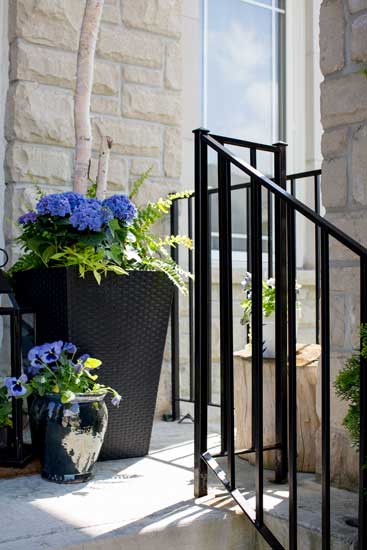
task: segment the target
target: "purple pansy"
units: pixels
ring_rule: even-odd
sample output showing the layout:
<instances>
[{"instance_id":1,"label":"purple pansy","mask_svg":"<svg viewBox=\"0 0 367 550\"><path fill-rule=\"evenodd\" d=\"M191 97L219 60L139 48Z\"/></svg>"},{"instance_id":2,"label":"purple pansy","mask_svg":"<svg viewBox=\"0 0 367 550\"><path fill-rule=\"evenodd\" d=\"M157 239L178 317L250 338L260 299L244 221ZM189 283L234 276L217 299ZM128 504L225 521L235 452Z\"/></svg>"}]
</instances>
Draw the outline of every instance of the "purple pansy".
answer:
<instances>
[{"instance_id":1,"label":"purple pansy","mask_svg":"<svg viewBox=\"0 0 367 550\"><path fill-rule=\"evenodd\" d=\"M105 224L113 218L112 212L108 208L104 207L100 201L96 199L87 199L79 205L70 217L70 221L71 225L80 231L83 231L88 229L92 231L99 232Z\"/></svg>"},{"instance_id":2,"label":"purple pansy","mask_svg":"<svg viewBox=\"0 0 367 550\"><path fill-rule=\"evenodd\" d=\"M107 207L112 211L114 217L124 222L129 223L135 218L137 214L137 210L135 206L126 195L114 195L104 200L102 204Z\"/></svg>"},{"instance_id":3,"label":"purple pansy","mask_svg":"<svg viewBox=\"0 0 367 550\"><path fill-rule=\"evenodd\" d=\"M59 358L62 351L63 345L64 345L62 341L56 341L52 343L47 343L42 346L43 349L42 352L41 358L44 363L48 364L56 362Z\"/></svg>"},{"instance_id":4,"label":"purple pansy","mask_svg":"<svg viewBox=\"0 0 367 550\"><path fill-rule=\"evenodd\" d=\"M15 377L6 377L4 380L4 384L8 391L8 395L11 397L19 397L23 396L27 393L27 389L24 385L28 380L27 376L23 373L18 379Z\"/></svg>"},{"instance_id":5,"label":"purple pansy","mask_svg":"<svg viewBox=\"0 0 367 550\"><path fill-rule=\"evenodd\" d=\"M64 343L62 348L62 352L66 352L68 354L73 355L76 353L77 349L77 347L73 344L69 342L65 342L67 343Z\"/></svg>"},{"instance_id":6,"label":"purple pansy","mask_svg":"<svg viewBox=\"0 0 367 550\"><path fill-rule=\"evenodd\" d=\"M69 201L63 194L50 194L42 197L37 204L37 211L39 215L49 215L53 216L64 217L71 214L71 209Z\"/></svg>"},{"instance_id":7,"label":"purple pansy","mask_svg":"<svg viewBox=\"0 0 367 550\"><path fill-rule=\"evenodd\" d=\"M30 374L35 375L44 367L44 363L42 359L42 356L44 351L44 347L43 345L41 346L36 346L31 349L28 354L28 359L30 363L30 365L28 369Z\"/></svg>"},{"instance_id":8,"label":"purple pansy","mask_svg":"<svg viewBox=\"0 0 367 550\"><path fill-rule=\"evenodd\" d=\"M121 400L122 399L120 395L119 396L118 394L114 396L111 400L111 404L116 407L119 407Z\"/></svg>"},{"instance_id":9,"label":"purple pansy","mask_svg":"<svg viewBox=\"0 0 367 550\"><path fill-rule=\"evenodd\" d=\"M33 212L29 212L20 216L18 220L19 224L24 225L28 223L33 223L37 221L37 213Z\"/></svg>"}]
</instances>

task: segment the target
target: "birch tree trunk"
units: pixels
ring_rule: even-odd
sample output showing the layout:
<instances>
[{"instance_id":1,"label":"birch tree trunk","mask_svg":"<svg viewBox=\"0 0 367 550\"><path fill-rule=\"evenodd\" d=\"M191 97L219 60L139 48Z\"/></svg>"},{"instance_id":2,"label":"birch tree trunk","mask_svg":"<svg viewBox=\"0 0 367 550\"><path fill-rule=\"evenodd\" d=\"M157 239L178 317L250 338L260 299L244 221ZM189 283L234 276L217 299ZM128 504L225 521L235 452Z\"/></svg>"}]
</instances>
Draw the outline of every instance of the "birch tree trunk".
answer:
<instances>
[{"instance_id":1,"label":"birch tree trunk","mask_svg":"<svg viewBox=\"0 0 367 550\"><path fill-rule=\"evenodd\" d=\"M101 145L98 165L98 169L96 183L96 198L102 200L105 198L107 186L107 180L109 164L110 154L113 142L111 137L105 136L101 138Z\"/></svg>"},{"instance_id":2,"label":"birch tree trunk","mask_svg":"<svg viewBox=\"0 0 367 550\"><path fill-rule=\"evenodd\" d=\"M98 34L104 2L104 0L86 0L86 5L81 30L77 62L76 89L74 107L75 139L76 143L75 152L75 160L73 182L73 188L75 192L85 194L88 186L88 175L91 156L92 144L92 134L90 118L90 108L93 80L95 52Z\"/></svg>"}]
</instances>

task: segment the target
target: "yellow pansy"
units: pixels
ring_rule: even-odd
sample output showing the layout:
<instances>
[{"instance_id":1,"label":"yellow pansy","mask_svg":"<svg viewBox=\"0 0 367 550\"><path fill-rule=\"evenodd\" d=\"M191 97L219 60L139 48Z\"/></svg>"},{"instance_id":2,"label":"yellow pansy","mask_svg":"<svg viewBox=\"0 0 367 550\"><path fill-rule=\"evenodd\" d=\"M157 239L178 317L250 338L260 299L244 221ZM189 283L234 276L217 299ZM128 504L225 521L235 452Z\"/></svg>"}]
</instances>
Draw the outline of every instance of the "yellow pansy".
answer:
<instances>
[{"instance_id":1,"label":"yellow pansy","mask_svg":"<svg viewBox=\"0 0 367 550\"><path fill-rule=\"evenodd\" d=\"M84 367L89 369L93 369L97 368L101 366L102 362L101 360L89 357L84 363Z\"/></svg>"}]
</instances>

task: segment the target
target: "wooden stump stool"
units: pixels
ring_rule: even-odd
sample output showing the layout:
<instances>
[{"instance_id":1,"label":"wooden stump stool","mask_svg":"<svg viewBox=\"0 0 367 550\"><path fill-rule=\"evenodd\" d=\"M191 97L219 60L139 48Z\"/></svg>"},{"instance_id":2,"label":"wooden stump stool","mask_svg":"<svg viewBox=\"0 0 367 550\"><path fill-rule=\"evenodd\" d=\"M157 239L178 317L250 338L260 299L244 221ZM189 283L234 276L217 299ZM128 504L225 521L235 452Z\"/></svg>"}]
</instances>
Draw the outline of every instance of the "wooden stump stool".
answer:
<instances>
[{"instance_id":1,"label":"wooden stump stool","mask_svg":"<svg viewBox=\"0 0 367 550\"><path fill-rule=\"evenodd\" d=\"M313 345L297 344L297 353L297 468L299 472L315 472L316 460L316 433L319 427L319 420L316 409L316 393L318 365L320 354L320 345ZM236 441L236 449L243 449L252 447L251 435L252 431L252 372L252 359L250 350L243 350L234 353L234 390ZM263 358L263 398L264 426L263 430L264 446L276 443L275 430L275 358ZM264 468L275 469L275 451L265 451L264 456ZM240 455L254 465L255 462L255 453Z\"/></svg>"}]
</instances>

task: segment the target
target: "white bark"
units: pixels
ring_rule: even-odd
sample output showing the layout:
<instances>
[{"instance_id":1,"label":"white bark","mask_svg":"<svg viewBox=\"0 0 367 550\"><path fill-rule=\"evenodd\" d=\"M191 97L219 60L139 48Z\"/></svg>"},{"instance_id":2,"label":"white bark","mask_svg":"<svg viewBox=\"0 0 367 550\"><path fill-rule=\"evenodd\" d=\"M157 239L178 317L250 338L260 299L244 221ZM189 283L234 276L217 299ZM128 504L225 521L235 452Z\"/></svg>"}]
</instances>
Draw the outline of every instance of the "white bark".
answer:
<instances>
[{"instance_id":1,"label":"white bark","mask_svg":"<svg viewBox=\"0 0 367 550\"><path fill-rule=\"evenodd\" d=\"M105 198L107 187L107 182L110 154L113 142L111 138L107 136L103 136L101 140L101 145L99 157L96 184L96 197L101 200Z\"/></svg>"},{"instance_id":2,"label":"white bark","mask_svg":"<svg viewBox=\"0 0 367 550\"><path fill-rule=\"evenodd\" d=\"M91 96L93 80L95 52L98 34L104 2L104 0L86 0L86 5L82 25L80 37L77 64L76 86L74 108L75 136L76 143L75 150L75 159L73 183L74 191L85 194L88 186L88 175L92 146L92 134L90 118L90 112Z\"/></svg>"}]
</instances>

